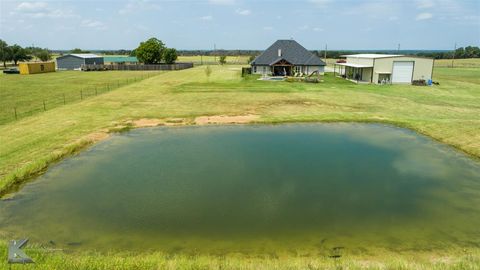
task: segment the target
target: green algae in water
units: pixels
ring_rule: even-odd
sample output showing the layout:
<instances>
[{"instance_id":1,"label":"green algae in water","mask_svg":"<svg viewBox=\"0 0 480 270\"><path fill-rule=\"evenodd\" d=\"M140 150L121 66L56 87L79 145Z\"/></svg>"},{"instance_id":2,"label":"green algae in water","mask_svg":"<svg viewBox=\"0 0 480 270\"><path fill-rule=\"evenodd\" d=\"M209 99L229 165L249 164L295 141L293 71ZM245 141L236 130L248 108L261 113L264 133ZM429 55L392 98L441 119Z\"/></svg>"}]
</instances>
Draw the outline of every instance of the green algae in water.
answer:
<instances>
[{"instance_id":1,"label":"green algae in water","mask_svg":"<svg viewBox=\"0 0 480 270\"><path fill-rule=\"evenodd\" d=\"M398 251L437 251L467 248L480 248L480 164L451 149L406 130L378 125L352 124L256 126L189 127L143 129L117 135L74 157L60 163L16 194L12 200L0 202L0 231L12 238L28 237L37 242L70 249L121 250L134 252L148 250L193 254L203 253L220 254L230 253L271 254L305 252L312 255L336 256L344 252L373 254L381 250Z\"/></svg>"}]
</instances>

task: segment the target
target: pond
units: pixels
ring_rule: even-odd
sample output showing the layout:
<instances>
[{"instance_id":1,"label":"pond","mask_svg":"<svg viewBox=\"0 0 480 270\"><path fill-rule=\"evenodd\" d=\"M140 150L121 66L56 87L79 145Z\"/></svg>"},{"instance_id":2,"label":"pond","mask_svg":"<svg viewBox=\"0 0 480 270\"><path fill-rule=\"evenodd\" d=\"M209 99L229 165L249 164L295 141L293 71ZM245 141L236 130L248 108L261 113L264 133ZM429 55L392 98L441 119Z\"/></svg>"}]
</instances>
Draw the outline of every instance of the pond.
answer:
<instances>
[{"instance_id":1,"label":"pond","mask_svg":"<svg viewBox=\"0 0 480 270\"><path fill-rule=\"evenodd\" d=\"M372 124L290 124L285 125L182 127L165 127L136 130L114 136L77 155L52 166L46 173L24 187L10 199L0 201L0 233L12 239L26 237L45 246L73 250L116 250L138 252L153 250L175 253L209 253L279 254L286 253L326 254L337 246L353 254L372 254L383 251L438 251L462 248L480 248L480 164L449 147L404 129Z\"/></svg>"}]
</instances>

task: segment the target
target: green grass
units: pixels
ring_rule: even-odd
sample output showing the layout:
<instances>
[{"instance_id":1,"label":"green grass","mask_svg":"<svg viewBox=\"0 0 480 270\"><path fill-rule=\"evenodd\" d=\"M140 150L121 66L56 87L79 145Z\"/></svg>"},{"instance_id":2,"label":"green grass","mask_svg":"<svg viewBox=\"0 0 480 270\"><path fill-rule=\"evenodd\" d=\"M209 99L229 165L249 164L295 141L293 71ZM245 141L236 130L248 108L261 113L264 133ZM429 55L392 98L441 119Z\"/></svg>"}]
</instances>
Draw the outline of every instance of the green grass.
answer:
<instances>
[{"instance_id":1,"label":"green grass","mask_svg":"<svg viewBox=\"0 0 480 270\"><path fill-rule=\"evenodd\" d=\"M480 265L480 252L467 250L436 256L426 253L414 253L406 252L402 254L383 254L379 256L368 256L346 255L336 259L325 256L318 256L311 254L295 254L284 256L278 256L271 254L252 256L241 254L220 255L182 254L175 254L155 252L148 252L140 254L128 253L119 253L75 252L53 251L38 246L26 247L25 252L34 259L35 264L25 265L14 265L9 268L4 259L0 263L0 270L5 269L55 269L59 270L108 269L189 269L242 269L246 270L277 269L348 269L352 270L359 269L401 269L436 270L456 269L463 270L477 270ZM0 256L6 257L7 250L5 244L0 244Z\"/></svg>"},{"instance_id":2,"label":"green grass","mask_svg":"<svg viewBox=\"0 0 480 270\"><path fill-rule=\"evenodd\" d=\"M158 74L160 72L138 71L116 71L94 72L64 71L55 72L42 74L20 75L13 74L9 75L1 73L0 78L0 125L15 120L14 108L16 108L18 118L32 115L44 111L44 101L46 110L50 109L63 105L65 97L65 103L69 103L93 96L100 94L126 84L135 82L152 75Z\"/></svg>"},{"instance_id":3,"label":"green grass","mask_svg":"<svg viewBox=\"0 0 480 270\"><path fill-rule=\"evenodd\" d=\"M4 194L47 168L51 163L71 154L104 137L107 133L125 129L129 120L145 118L157 119L184 118L186 123L191 123L195 117L207 115L234 115L255 114L260 116L258 123L311 122L327 122L346 121L387 123L411 129L453 146L473 156L480 157L480 68L435 68L434 79L441 85L430 87L421 87L402 85L358 85L336 78L329 74L324 77L325 82L317 84L259 81L251 77L243 80L240 76L241 66L212 66L213 73L207 79L204 66L181 71L167 72L95 97L58 107L0 126L0 194ZM330 259L313 256L263 259L242 257L223 258L219 257L154 254L138 255L114 254L110 257L103 255L96 261L93 254L46 253L38 251L39 268L82 269L92 264L91 269L108 269L110 264L114 264L116 269L145 268L157 269L168 268L200 269L225 268L259 269L264 268L309 269L336 268ZM341 264L342 268L355 269L367 266L382 268L412 269L474 269L480 265L478 251L473 257L460 255L454 258L431 251L425 255L428 259L411 254L394 256L390 254L374 259L353 257L342 259ZM51 74L31 75L32 82L39 85L48 84ZM111 80L118 79L117 73L97 72L87 76L108 76L112 74ZM22 80L23 76L9 77L0 75L0 85L14 77ZM5 247L1 245L0 250L5 254ZM29 88L28 84L22 84L24 89Z\"/></svg>"}]
</instances>

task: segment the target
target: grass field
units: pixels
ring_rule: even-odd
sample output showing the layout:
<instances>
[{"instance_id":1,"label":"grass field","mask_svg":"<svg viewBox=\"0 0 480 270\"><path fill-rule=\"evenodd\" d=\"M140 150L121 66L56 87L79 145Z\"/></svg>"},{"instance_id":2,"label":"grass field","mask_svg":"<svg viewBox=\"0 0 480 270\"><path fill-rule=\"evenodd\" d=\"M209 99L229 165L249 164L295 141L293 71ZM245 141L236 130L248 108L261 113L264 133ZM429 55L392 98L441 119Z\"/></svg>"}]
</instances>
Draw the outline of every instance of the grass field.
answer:
<instances>
[{"instance_id":1,"label":"grass field","mask_svg":"<svg viewBox=\"0 0 480 270\"><path fill-rule=\"evenodd\" d=\"M215 56L179 56L177 60L179 62L192 62L195 64L218 64L219 58L219 56L213 57ZM227 56L226 60L228 65L229 64L248 64L249 56Z\"/></svg>"},{"instance_id":2,"label":"grass field","mask_svg":"<svg viewBox=\"0 0 480 270\"><path fill-rule=\"evenodd\" d=\"M18 118L35 114L44 111L44 101L46 110L50 109L63 105L65 97L65 103L69 103L100 94L126 84L135 82L148 77L160 73L157 71L117 71L95 72L63 71L49 73L29 75L19 75L13 74L9 75L0 73L0 125L15 120L14 108L16 108Z\"/></svg>"},{"instance_id":3,"label":"grass field","mask_svg":"<svg viewBox=\"0 0 480 270\"><path fill-rule=\"evenodd\" d=\"M477 270L480 263L480 253L476 251L465 251L446 254L442 257L433 257L429 254L412 254L407 252L403 254L389 254L389 256L373 257L345 256L338 259L320 256L307 256L303 254L281 257L277 257L273 255L257 256L250 256L239 254L227 256L204 255L198 254L183 255L154 252L148 252L144 254L132 254L128 253L112 254L104 254L95 252L73 253L66 253L59 251L49 251L35 245L25 248L28 255L35 259L35 265L14 265L9 268L2 260L0 264L0 270L41 269L74 270L94 269L99 270L156 269L189 270L212 269L216 270L227 269L259 270L268 269L290 270L299 269L337 270L342 269L354 270L359 269L389 269L440 270L454 269L463 270ZM7 248L5 244L0 244L0 256L6 257Z\"/></svg>"},{"instance_id":4,"label":"grass field","mask_svg":"<svg viewBox=\"0 0 480 270\"><path fill-rule=\"evenodd\" d=\"M162 119L181 118L185 124L192 124L194 118L200 116L253 114L260 116L256 121L260 123L353 121L387 123L411 129L453 146L473 156L480 157L480 68L434 68L434 79L441 85L430 87L421 87L401 85L358 85L336 78L329 74L324 77L325 82L317 84L259 81L252 77L245 79L240 78L241 66L236 65L212 66L213 73L207 79L204 66L186 70L163 73L147 79L121 87L114 91L62 106L15 121L0 125L0 195L12 189L31 177L46 169L48 165L105 137L110 133L125 128L132 119ZM71 269L83 269L89 264L95 265L90 269L111 269L110 264L116 265L115 269L140 268L182 268L186 269L231 268L241 265L245 269L257 269L276 266L286 269L321 269L325 267L336 269L335 261L324 258L307 259L298 257L262 260L253 258L217 258L197 256L178 257L162 254L149 254L145 256L114 254L97 258L90 254L80 255L42 252L35 253L42 263L42 268ZM340 266L350 269L360 268L365 265L406 269L474 269L480 264L478 251L472 251L472 255L464 256L460 254L438 258L436 254L427 253L424 259L411 254L398 257L388 254L380 258L370 258L342 259ZM31 75L31 80L38 85L47 84L51 79L50 74ZM125 79L123 73L98 72L99 76L112 76L109 80ZM12 77L0 76L1 85ZM0 245L0 253L6 254L6 247ZM19 84L28 89L30 84Z\"/></svg>"},{"instance_id":5,"label":"grass field","mask_svg":"<svg viewBox=\"0 0 480 270\"><path fill-rule=\"evenodd\" d=\"M478 59L473 58L471 59L454 59L453 64L454 68L463 67L480 67L480 60ZM451 67L452 65L452 60L450 59L442 59L438 60L435 60L435 66L438 67Z\"/></svg>"}]
</instances>

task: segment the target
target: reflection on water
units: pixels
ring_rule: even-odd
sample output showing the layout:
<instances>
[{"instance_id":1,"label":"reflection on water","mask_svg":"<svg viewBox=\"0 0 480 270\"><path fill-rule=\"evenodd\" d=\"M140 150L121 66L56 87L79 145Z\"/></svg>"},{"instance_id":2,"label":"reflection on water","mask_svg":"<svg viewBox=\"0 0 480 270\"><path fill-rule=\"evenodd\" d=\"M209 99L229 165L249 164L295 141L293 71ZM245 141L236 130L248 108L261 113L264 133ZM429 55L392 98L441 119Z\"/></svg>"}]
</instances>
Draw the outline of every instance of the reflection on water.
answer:
<instances>
[{"instance_id":1,"label":"reflection on water","mask_svg":"<svg viewBox=\"0 0 480 270\"><path fill-rule=\"evenodd\" d=\"M0 202L0 230L13 238L28 237L41 243L74 249L120 250L139 251L146 249L191 253L206 252L215 254L232 252L259 253L307 251L313 254L323 254L335 247L343 247L352 252L374 252L381 249L396 250L437 250L480 246L480 164L449 148L405 130L377 125L343 124L307 125L195 127L142 129L116 136L75 157L68 159L53 167L36 181L23 188L12 200Z\"/></svg>"}]
</instances>

